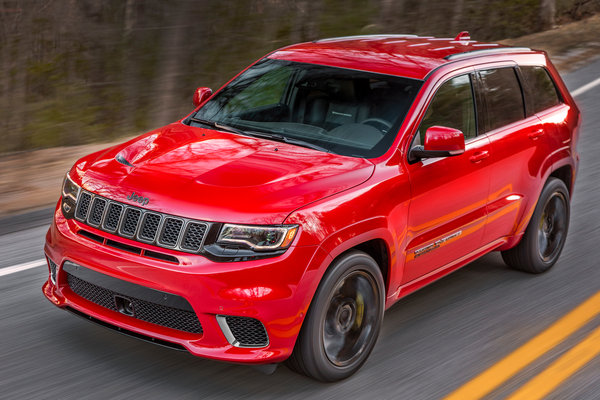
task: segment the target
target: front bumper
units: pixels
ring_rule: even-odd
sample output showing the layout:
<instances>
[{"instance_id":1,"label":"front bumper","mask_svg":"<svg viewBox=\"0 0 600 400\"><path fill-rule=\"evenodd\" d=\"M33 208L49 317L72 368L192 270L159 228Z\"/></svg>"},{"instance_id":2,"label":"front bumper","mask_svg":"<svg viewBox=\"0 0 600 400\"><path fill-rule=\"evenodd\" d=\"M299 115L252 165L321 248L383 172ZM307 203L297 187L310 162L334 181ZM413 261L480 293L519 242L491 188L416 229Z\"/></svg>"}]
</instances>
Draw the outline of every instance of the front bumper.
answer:
<instances>
[{"instance_id":1,"label":"front bumper","mask_svg":"<svg viewBox=\"0 0 600 400\"><path fill-rule=\"evenodd\" d=\"M254 363L270 363L283 361L291 354L303 320L324 268L329 263L329 256L317 246L292 246L281 256L260 260L224 263L213 262L202 256L162 249L129 240L100 231L72 219L66 220L57 207L53 222L46 236L45 253L56 265L56 283L49 277L43 288L44 295L58 307L67 307L77 313L86 315L99 322L159 341L181 346L194 355L231 362ZM166 293L184 299L188 302L202 327L201 331L192 332L175 329L136 318L111 307L102 306L75 293L67 281L68 273L64 270L65 262L75 264L96 273L120 280L128 284ZM264 325L269 343L263 347L239 347L223 328L223 318L216 316L247 317L260 321ZM103 244L76 233L81 229L126 245L137 246L150 251L159 251L177 257L179 264L145 257Z\"/></svg>"}]
</instances>

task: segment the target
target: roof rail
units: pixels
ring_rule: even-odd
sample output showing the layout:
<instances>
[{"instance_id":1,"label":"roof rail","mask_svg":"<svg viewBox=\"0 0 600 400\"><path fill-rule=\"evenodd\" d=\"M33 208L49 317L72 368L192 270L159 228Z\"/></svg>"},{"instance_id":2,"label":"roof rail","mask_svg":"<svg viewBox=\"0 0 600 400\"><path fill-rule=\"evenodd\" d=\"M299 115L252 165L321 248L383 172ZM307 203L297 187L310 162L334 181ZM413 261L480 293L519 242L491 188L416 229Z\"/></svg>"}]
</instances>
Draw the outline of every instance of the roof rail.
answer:
<instances>
[{"instance_id":1,"label":"roof rail","mask_svg":"<svg viewBox=\"0 0 600 400\"><path fill-rule=\"evenodd\" d=\"M463 58L496 54L515 53L529 52L532 49L525 47L501 47L503 48L484 49L472 50L464 52L451 54L443 58L449 60L455 60Z\"/></svg>"},{"instance_id":2,"label":"roof rail","mask_svg":"<svg viewBox=\"0 0 600 400\"><path fill-rule=\"evenodd\" d=\"M319 43L333 41L341 40L360 39L364 39L387 38L417 38L419 35L409 34L373 34L369 35L361 35L347 36L327 38L317 40L313 40L313 43Z\"/></svg>"}]
</instances>

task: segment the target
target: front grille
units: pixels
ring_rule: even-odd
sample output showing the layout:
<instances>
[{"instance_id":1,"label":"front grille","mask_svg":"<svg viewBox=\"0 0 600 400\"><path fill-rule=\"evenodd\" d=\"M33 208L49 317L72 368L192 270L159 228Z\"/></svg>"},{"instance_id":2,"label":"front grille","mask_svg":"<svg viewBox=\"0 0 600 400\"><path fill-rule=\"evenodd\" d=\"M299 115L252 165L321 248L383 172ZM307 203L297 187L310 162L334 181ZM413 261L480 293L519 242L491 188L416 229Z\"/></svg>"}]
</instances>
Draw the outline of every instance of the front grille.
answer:
<instances>
[{"instance_id":1,"label":"front grille","mask_svg":"<svg viewBox=\"0 0 600 400\"><path fill-rule=\"evenodd\" d=\"M146 240L150 241L154 241L161 221L161 216L157 214L149 213L145 213L144 220L142 224L142 228L139 235L140 238Z\"/></svg>"},{"instance_id":2,"label":"front grille","mask_svg":"<svg viewBox=\"0 0 600 400\"><path fill-rule=\"evenodd\" d=\"M87 217L92 197L90 193L84 192L82 192L79 196L76 210L75 217L79 219L84 219Z\"/></svg>"},{"instance_id":3,"label":"front grille","mask_svg":"<svg viewBox=\"0 0 600 400\"><path fill-rule=\"evenodd\" d=\"M66 274L68 286L74 293L83 298L100 306L119 313L116 305L115 296L120 296L125 297L130 300L133 306L134 314L132 317L141 320L158 325L182 331L198 334L203 334L203 329L194 312L171 307L130 296L125 293L121 293L110 290L81 279L72 274L67 272Z\"/></svg>"},{"instance_id":4,"label":"front grille","mask_svg":"<svg viewBox=\"0 0 600 400\"><path fill-rule=\"evenodd\" d=\"M160 238L159 242L165 245L170 246L175 246L178 241L179 234L183 225L183 221L178 219L172 218L166 218Z\"/></svg>"},{"instance_id":5,"label":"front grille","mask_svg":"<svg viewBox=\"0 0 600 400\"><path fill-rule=\"evenodd\" d=\"M124 207L122 205L115 203L110 203L107 214L103 225L104 229L110 232L115 232L119 224L120 218L122 212Z\"/></svg>"},{"instance_id":6,"label":"front grille","mask_svg":"<svg viewBox=\"0 0 600 400\"><path fill-rule=\"evenodd\" d=\"M185 234L181 247L184 249L192 251L197 251L200 249L204 236L206 232L206 224L190 223Z\"/></svg>"},{"instance_id":7,"label":"front grille","mask_svg":"<svg viewBox=\"0 0 600 400\"><path fill-rule=\"evenodd\" d=\"M95 197L92 205L90 215L88 221L91 225L95 226L99 225L102 219L107 202L107 201L99 197Z\"/></svg>"},{"instance_id":8,"label":"front grille","mask_svg":"<svg viewBox=\"0 0 600 400\"><path fill-rule=\"evenodd\" d=\"M121 226L121 233L125 236L133 236L136 232L139 221L141 216L141 212L139 209L131 208L126 208L125 214L123 222Z\"/></svg>"},{"instance_id":9,"label":"front grille","mask_svg":"<svg viewBox=\"0 0 600 400\"><path fill-rule=\"evenodd\" d=\"M123 203L113 201L86 191L82 190L79 196L76 207L75 218L81 222L105 231L130 239L166 248L195 253L200 251L209 226L208 222L187 219L166 214L153 212L142 208L130 206Z\"/></svg>"},{"instance_id":10,"label":"front grille","mask_svg":"<svg viewBox=\"0 0 600 400\"><path fill-rule=\"evenodd\" d=\"M217 318L218 322L226 337L231 344L237 347L264 347L268 345L268 336L264 326L259 320L247 317L231 316L225 316L219 315Z\"/></svg>"}]
</instances>

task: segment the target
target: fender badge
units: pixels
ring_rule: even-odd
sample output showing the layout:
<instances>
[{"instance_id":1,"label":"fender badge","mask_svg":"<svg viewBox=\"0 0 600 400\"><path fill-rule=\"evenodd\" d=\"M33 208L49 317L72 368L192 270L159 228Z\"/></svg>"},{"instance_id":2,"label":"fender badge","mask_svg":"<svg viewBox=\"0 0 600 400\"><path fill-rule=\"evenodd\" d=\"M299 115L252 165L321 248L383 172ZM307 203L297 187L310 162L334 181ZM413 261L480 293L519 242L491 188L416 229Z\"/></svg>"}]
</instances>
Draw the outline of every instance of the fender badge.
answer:
<instances>
[{"instance_id":1,"label":"fender badge","mask_svg":"<svg viewBox=\"0 0 600 400\"><path fill-rule=\"evenodd\" d=\"M418 249L414 251L414 258L416 258L433 250L438 248L446 242L451 239L460 236L462 233L462 231L458 231L450 235L440 239L424 247Z\"/></svg>"}]
</instances>

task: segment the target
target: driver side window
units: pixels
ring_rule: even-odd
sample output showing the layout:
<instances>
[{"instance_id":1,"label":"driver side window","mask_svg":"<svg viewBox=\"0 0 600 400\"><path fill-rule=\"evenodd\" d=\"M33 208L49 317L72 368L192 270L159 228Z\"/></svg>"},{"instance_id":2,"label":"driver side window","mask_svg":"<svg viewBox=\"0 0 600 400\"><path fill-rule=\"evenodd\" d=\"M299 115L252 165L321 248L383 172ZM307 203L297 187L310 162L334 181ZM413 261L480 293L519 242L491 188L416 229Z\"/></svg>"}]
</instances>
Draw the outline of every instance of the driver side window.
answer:
<instances>
[{"instance_id":1,"label":"driver side window","mask_svg":"<svg viewBox=\"0 0 600 400\"><path fill-rule=\"evenodd\" d=\"M442 84L436 93L419 127L418 132L420 144L424 144L424 138L426 130L433 126L443 126L458 129L463 132L465 140L476 137L475 105L471 83L471 79L469 74L465 74L451 79Z\"/></svg>"}]
</instances>

